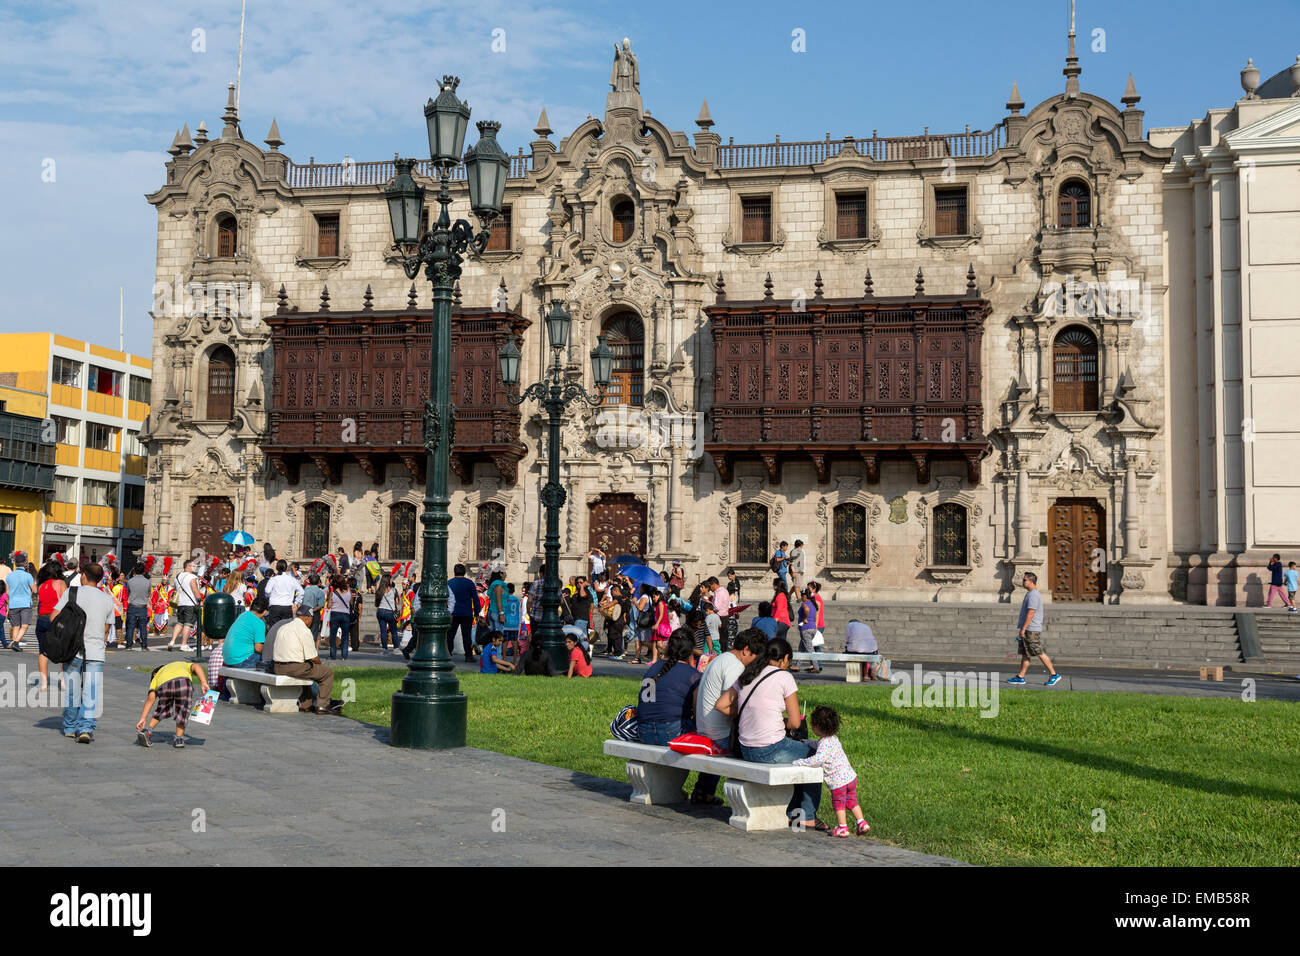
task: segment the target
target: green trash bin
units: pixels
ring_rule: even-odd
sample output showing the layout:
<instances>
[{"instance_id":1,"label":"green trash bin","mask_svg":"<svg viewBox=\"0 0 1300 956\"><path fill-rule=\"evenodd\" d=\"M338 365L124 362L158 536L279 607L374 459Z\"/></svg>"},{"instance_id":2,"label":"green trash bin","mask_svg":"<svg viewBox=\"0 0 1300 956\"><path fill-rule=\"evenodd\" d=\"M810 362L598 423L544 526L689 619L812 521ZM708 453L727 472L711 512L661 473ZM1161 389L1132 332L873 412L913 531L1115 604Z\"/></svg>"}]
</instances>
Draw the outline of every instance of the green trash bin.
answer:
<instances>
[{"instance_id":1,"label":"green trash bin","mask_svg":"<svg viewBox=\"0 0 1300 956\"><path fill-rule=\"evenodd\" d=\"M202 609L202 627L204 635L210 640L215 641L224 639L236 617L236 605L232 595L220 592L210 594L204 599Z\"/></svg>"}]
</instances>

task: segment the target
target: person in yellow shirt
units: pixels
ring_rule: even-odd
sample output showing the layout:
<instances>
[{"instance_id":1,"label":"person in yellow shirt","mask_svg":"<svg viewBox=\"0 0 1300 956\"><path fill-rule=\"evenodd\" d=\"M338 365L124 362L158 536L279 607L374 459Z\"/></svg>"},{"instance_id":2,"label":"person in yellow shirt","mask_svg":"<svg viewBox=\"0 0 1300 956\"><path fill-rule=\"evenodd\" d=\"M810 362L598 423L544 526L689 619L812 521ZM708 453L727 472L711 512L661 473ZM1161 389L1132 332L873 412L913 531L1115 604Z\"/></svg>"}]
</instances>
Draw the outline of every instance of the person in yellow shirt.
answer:
<instances>
[{"instance_id":1,"label":"person in yellow shirt","mask_svg":"<svg viewBox=\"0 0 1300 956\"><path fill-rule=\"evenodd\" d=\"M152 747L151 732L163 719L170 717L175 719L176 728L173 746L178 749L184 747L184 733L190 711L193 684L197 678L205 694L210 689L204 668L196 663L185 661L175 661L156 668L152 673L144 707L137 725L137 742L144 747ZM156 704L157 708L151 721L149 715Z\"/></svg>"}]
</instances>

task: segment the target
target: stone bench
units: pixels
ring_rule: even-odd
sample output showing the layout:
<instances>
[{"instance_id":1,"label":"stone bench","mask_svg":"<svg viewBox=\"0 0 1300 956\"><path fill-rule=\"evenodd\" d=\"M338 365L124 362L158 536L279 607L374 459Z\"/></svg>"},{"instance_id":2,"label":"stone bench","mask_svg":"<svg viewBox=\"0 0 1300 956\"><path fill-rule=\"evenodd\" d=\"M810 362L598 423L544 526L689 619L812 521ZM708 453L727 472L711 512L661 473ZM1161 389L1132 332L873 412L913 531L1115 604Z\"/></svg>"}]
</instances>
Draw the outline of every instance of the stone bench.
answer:
<instances>
[{"instance_id":1,"label":"stone bench","mask_svg":"<svg viewBox=\"0 0 1300 956\"><path fill-rule=\"evenodd\" d=\"M312 681L253 669L222 667L218 670L218 675L226 679L226 687L233 703L254 705L264 704L266 710L272 713L298 713L298 703L302 688L312 686Z\"/></svg>"},{"instance_id":2,"label":"stone bench","mask_svg":"<svg viewBox=\"0 0 1300 956\"><path fill-rule=\"evenodd\" d=\"M840 662L845 663L845 682L856 683L862 681L862 664L884 664L887 674L892 662L884 658L879 654L860 654L838 653L808 652L795 652L791 658L796 662L808 661L820 664L824 662Z\"/></svg>"},{"instance_id":3,"label":"stone bench","mask_svg":"<svg viewBox=\"0 0 1300 956\"><path fill-rule=\"evenodd\" d=\"M792 798L794 784L823 782L823 773L821 768L751 762L727 757L677 753L667 747L608 739L604 744L605 755L627 758L626 772L633 789L630 802L646 805L661 805L684 802L683 786L690 770L725 777L724 792L732 811L729 824L744 831L779 830L789 826L786 809Z\"/></svg>"}]
</instances>

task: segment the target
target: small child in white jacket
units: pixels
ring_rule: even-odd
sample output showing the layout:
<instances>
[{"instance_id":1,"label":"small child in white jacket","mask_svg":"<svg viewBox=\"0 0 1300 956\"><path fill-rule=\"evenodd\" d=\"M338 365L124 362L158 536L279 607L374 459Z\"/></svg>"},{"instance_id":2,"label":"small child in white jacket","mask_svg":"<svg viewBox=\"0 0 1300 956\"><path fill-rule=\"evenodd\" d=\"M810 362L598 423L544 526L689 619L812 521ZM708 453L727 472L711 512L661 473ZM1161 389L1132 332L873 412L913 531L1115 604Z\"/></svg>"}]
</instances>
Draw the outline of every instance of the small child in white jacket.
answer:
<instances>
[{"instance_id":1,"label":"small child in white jacket","mask_svg":"<svg viewBox=\"0 0 1300 956\"><path fill-rule=\"evenodd\" d=\"M871 830L863 816L857 796L857 783L856 774L849 762L837 735L840 725L839 715L832 707L820 706L814 710L810 720L811 728L819 739L816 751L812 756L795 760L793 765L823 768L825 785L831 790L832 805L836 815L837 825L832 832L833 837L848 837L850 833L847 823L846 811L852 811L856 819L856 831L859 836Z\"/></svg>"}]
</instances>

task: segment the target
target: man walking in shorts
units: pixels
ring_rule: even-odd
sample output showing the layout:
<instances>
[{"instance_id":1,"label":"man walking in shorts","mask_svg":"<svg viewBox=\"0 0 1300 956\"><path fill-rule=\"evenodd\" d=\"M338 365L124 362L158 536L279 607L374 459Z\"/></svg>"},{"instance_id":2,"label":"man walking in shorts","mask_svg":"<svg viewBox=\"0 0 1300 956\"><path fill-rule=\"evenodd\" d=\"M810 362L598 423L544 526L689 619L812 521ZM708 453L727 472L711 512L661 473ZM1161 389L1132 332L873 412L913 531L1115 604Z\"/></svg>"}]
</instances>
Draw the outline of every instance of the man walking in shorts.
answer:
<instances>
[{"instance_id":1,"label":"man walking in shorts","mask_svg":"<svg viewBox=\"0 0 1300 956\"><path fill-rule=\"evenodd\" d=\"M1033 572L1025 572L1023 582L1026 592L1020 609L1018 625L1018 646L1022 659L1018 675L1007 680L1011 684L1026 684L1025 677L1032 658L1037 657L1047 669L1050 676L1045 682L1045 686L1055 686L1061 677L1056 672L1049 656L1045 653L1042 639L1043 625L1043 604L1041 592L1037 589L1037 578Z\"/></svg>"}]
</instances>

